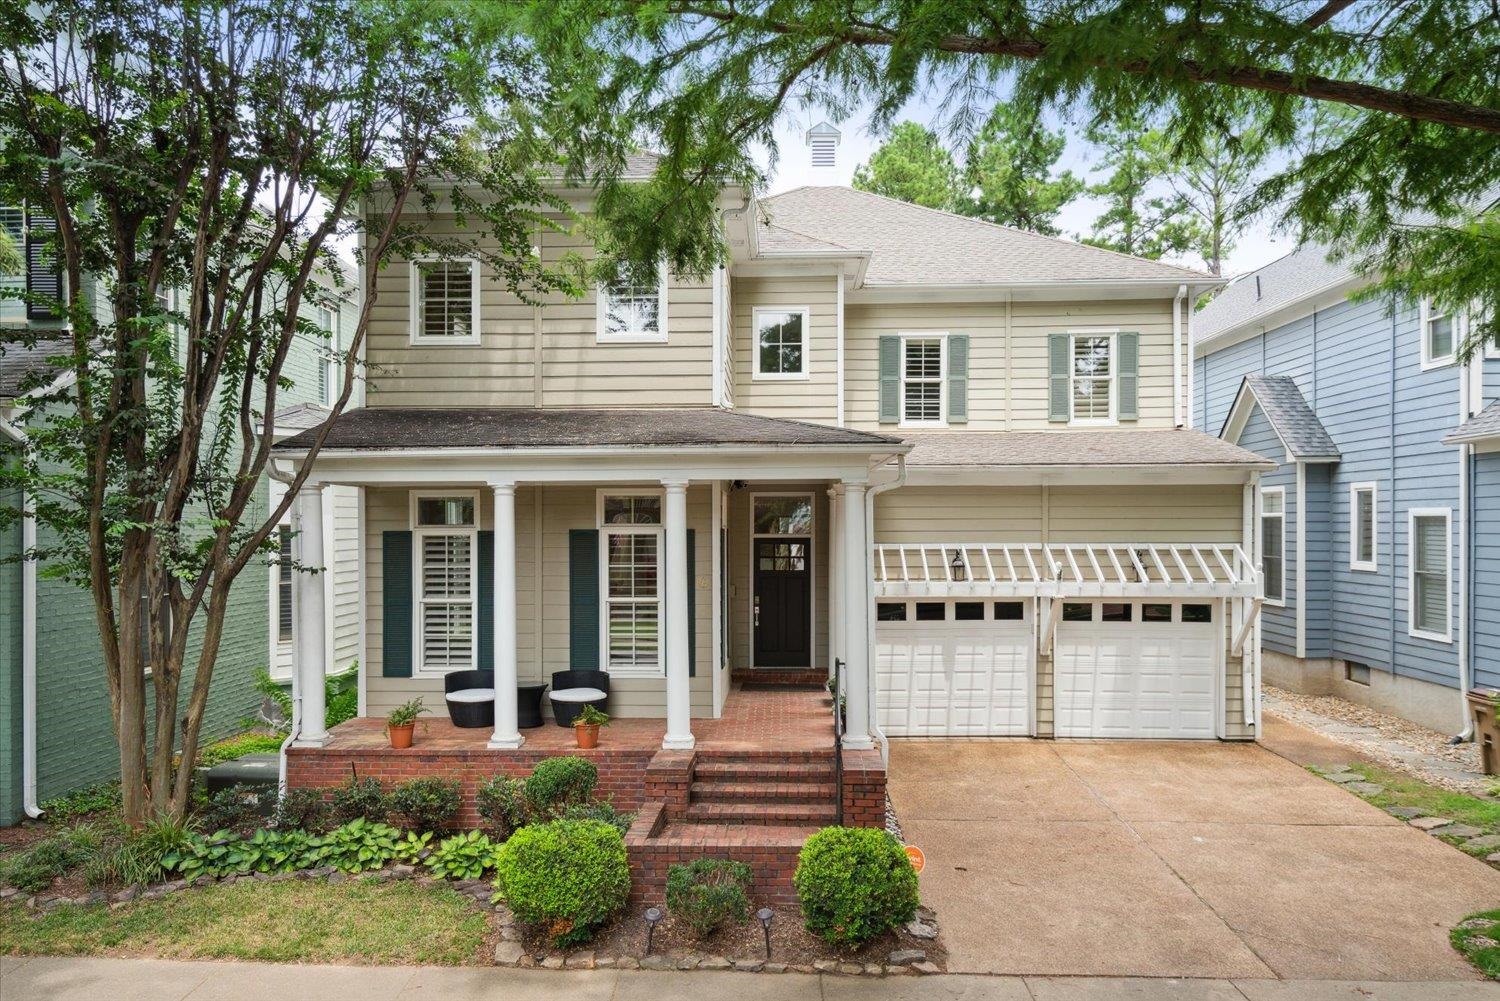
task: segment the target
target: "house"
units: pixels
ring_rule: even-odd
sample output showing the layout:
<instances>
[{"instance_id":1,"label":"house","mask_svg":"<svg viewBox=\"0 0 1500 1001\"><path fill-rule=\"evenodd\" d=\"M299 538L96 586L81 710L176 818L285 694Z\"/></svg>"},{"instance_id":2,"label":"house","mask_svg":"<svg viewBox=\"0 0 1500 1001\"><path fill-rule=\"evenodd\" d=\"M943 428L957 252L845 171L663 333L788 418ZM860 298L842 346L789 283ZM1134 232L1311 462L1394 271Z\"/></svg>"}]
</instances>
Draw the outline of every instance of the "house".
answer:
<instances>
[{"instance_id":1,"label":"house","mask_svg":"<svg viewBox=\"0 0 1500 1001\"><path fill-rule=\"evenodd\" d=\"M523 304L474 260L400 261L374 276L365 406L337 418L296 502L302 523L320 524L330 485L358 488L364 509L361 717L331 731L305 726L287 757L290 783L329 786L355 773L390 778L442 772L472 783L572 747L560 728L519 729L515 691L569 668L607 671L612 726L598 751L602 790L627 809L646 808L629 842L633 854L746 844L743 825L771 825L773 850L794 854L810 824L884 822L883 742L924 735L1254 739L1258 722L1254 622L1259 585L1252 548L1254 482L1273 462L1187 424L1189 303L1217 281L1199 273L835 187L809 187L766 198L723 192L728 263L704 281L663 272L655 285L600 288L592 297ZM458 730L445 719L443 676L476 666L495 672L494 728ZM387 748L378 717L414 697L434 711L410 752ZM816 687L836 667L847 704L842 793L834 789L832 720ZM581 246L574 237L543 233L539 253L550 260ZM308 434L277 444L288 466L305 460Z\"/></svg>"},{"instance_id":2,"label":"house","mask_svg":"<svg viewBox=\"0 0 1500 1001\"><path fill-rule=\"evenodd\" d=\"M44 564L0 562L0 826L34 813L40 803L118 774L118 759L92 602L75 585L49 577ZM289 679L290 660L283 634L293 626L281 613L290 578L276 565L266 570L247 570L236 583L202 733L205 742L236 732L261 706L254 686L257 669L269 667L273 676ZM59 346L45 337L30 349L4 336L28 328L63 334L62 321L16 299L0 299L0 462L24 448L28 422L39 419L28 397L34 374L48 371ZM330 672L349 667L356 653L358 582L338 560L338 545L349 551L357 537L348 500L330 505L330 547L335 569L325 577L332 628L326 660ZM295 384L281 394L287 406L278 424L288 435L302 428L328 396L339 370L324 341L298 337L284 371ZM47 223L19 206L3 206L0 219L17 245L26 246L28 232ZM30 549L30 532L41 531L44 546L46 527L19 523L0 531L0 561ZM352 302L336 311L310 309L307 317L339 333L347 345L356 311ZM0 275L0 284L21 288L60 281L54 269L35 257L24 275ZM281 485L267 478L265 505L280 498ZM21 496L0 496L0 506L21 509ZM184 689L191 683L193 667L189 656ZM263 518L268 506L249 512Z\"/></svg>"},{"instance_id":3,"label":"house","mask_svg":"<svg viewBox=\"0 0 1500 1001\"><path fill-rule=\"evenodd\" d=\"M1467 317L1441 314L1421 303L1355 295L1366 283L1316 246L1307 246L1232 283L1195 317L1194 410L1198 425L1278 462L1262 479L1260 523L1266 603L1261 615L1265 680L1298 692L1339 695L1456 735L1468 727L1462 691L1475 685L1499 686L1500 565L1494 545L1500 534L1494 497L1500 476L1492 404L1500 395L1500 356L1493 348L1466 364L1457 363L1455 351L1466 335Z\"/></svg>"}]
</instances>

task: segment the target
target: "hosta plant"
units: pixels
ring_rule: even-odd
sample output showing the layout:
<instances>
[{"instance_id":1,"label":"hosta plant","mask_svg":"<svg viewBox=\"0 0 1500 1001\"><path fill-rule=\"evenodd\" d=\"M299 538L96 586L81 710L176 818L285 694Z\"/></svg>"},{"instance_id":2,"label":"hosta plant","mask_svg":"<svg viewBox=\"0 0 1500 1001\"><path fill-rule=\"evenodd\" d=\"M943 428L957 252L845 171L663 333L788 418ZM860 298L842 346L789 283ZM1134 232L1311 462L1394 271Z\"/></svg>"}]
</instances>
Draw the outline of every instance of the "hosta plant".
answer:
<instances>
[{"instance_id":1,"label":"hosta plant","mask_svg":"<svg viewBox=\"0 0 1500 1001\"><path fill-rule=\"evenodd\" d=\"M479 879L496 865L498 846L483 832L475 830L444 839L428 856L425 864L438 876L454 879Z\"/></svg>"}]
</instances>

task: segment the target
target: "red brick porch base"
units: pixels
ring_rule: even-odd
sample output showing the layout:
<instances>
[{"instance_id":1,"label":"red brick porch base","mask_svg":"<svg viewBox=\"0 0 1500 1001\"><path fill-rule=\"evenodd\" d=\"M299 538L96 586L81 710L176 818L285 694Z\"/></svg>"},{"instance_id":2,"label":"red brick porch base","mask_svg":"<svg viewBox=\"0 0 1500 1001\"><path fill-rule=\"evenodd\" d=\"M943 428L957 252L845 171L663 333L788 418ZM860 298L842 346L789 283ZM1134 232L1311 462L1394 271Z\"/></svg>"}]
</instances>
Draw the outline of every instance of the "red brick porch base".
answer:
<instances>
[{"instance_id":1,"label":"red brick porch base","mask_svg":"<svg viewBox=\"0 0 1500 1001\"><path fill-rule=\"evenodd\" d=\"M702 858L728 858L750 865L753 876L751 897L756 906L795 908L798 900L792 880L801 848L811 831L805 828L764 825L730 825L669 823L662 802L646 803L626 837L631 876L630 904L633 908L664 904L668 867Z\"/></svg>"},{"instance_id":2,"label":"red brick porch base","mask_svg":"<svg viewBox=\"0 0 1500 1001\"><path fill-rule=\"evenodd\" d=\"M844 751L842 793L844 826L883 828L886 822L886 768L880 753L874 750Z\"/></svg>"},{"instance_id":3,"label":"red brick porch base","mask_svg":"<svg viewBox=\"0 0 1500 1001\"><path fill-rule=\"evenodd\" d=\"M825 669L771 668L732 668L731 673L731 680L735 683L805 685L809 684L823 686L828 681L829 672Z\"/></svg>"}]
</instances>

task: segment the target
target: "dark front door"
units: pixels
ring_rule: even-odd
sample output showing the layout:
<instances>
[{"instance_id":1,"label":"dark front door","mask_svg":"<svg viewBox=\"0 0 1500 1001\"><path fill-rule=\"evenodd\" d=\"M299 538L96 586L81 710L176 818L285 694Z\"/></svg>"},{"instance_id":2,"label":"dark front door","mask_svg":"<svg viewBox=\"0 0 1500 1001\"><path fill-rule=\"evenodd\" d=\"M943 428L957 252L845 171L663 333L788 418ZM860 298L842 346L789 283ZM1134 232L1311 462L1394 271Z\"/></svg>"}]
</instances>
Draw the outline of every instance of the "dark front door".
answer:
<instances>
[{"instance_id":1,"label":"dark front door","mask_svg":"<svg viewBox=\"0 0 1500 1001\"><path fill-rule=\"evenodd\" d=\"M755 557L753 606L754 628L754 665L758 667L811 667L811 540L807 538L756 538L754 542Z\"/></svg>"}]
</instances>

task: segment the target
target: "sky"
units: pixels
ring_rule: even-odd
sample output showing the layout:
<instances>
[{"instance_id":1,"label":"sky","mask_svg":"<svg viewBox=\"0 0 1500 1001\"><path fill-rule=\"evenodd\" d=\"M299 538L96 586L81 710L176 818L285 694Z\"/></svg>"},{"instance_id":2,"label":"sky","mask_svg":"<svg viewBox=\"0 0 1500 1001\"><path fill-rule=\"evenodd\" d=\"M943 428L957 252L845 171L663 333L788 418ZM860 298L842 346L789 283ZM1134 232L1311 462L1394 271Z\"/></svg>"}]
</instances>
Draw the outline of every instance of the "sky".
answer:
<instances>
[{"instance_id":1,"label":"sky","mask_svg":"<svg viewBox=\"0 0 1500 1001\"><path fill-rule=\"evenodd\" d=\"M867 114L857 113L847 121L835 125L843 133L834 168L813 168L803 136L807 128L823 120L819 112L787 112L777 129L779 156L775 169L768 172L768 193L773 194L806 185L850 185L855 168L869 159L884 137L870 133ZM1226 260L1225 277L1231 277L1258 269L1295 249L1294 241L1287 235L1274 233L1269 226L1261 222L1248 228ZM1069 127L1058 119L1048 123L1068 134L1068 145L1056 169L1070 169L1090 182L1101 179L1093 174L1089 147L1081 138L1079 129ZM1082 194L1062 209L1057 222L1065 236L1088 232L1095 217L1104 209L1102 201ZM907 118L933 128L936 116L931 106L917 100L907 107ZM1203 261L1194 255L1173 262L1202 269ZM761 165L769 167L769 158L762 152Z\"/></svg>"}]
</instances>

